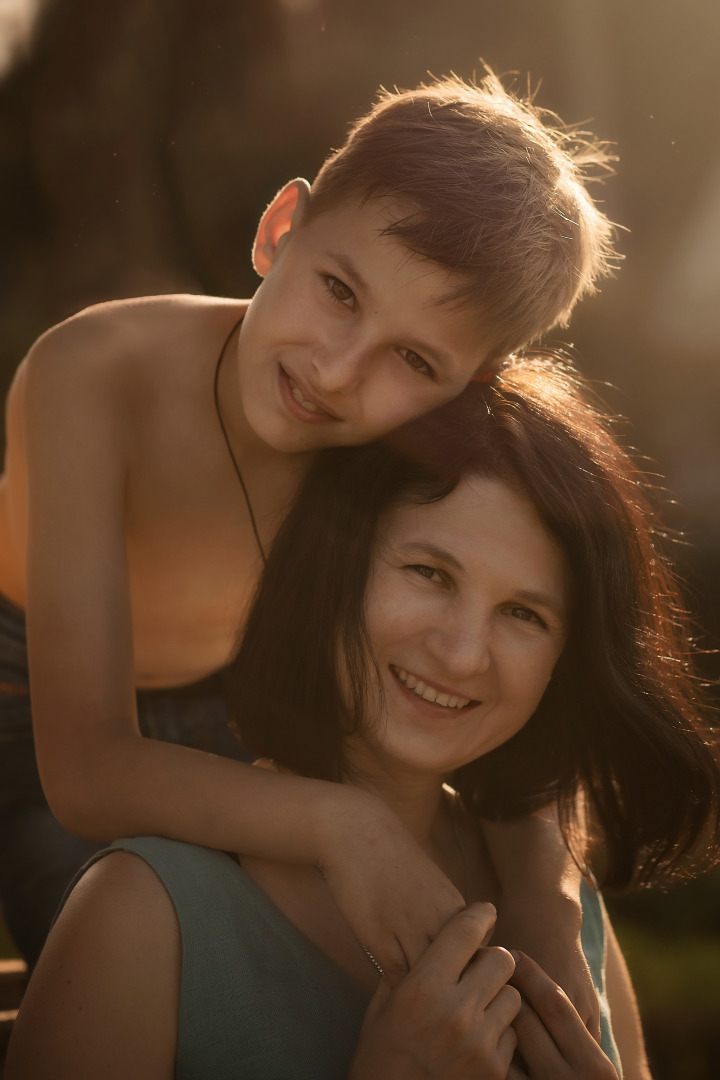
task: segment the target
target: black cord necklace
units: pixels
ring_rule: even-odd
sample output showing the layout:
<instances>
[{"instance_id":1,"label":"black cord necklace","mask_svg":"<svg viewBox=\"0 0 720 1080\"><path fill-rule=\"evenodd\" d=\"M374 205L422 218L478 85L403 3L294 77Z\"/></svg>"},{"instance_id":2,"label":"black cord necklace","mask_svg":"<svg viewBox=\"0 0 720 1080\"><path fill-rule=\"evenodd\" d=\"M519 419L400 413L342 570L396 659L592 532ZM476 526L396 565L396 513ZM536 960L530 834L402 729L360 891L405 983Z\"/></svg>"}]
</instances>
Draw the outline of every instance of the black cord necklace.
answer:
<instances>
[{"instance_id":1,"label":"black cord necklace","mask_svg":"<svg viewBox=\"0 0 720 1080\"><path fill-rule=\"evenodd\" d=\"M216 413L223 436L243 493L253 531L264 566L266 562L266 555L259 534L250 498L240 469L235 456L222 416L219 399L219 376L222 363L228 345L235 332L242 321L242 317L233 326L221 349L215 370L213 388Z\"/></svg>"}]
</instances>

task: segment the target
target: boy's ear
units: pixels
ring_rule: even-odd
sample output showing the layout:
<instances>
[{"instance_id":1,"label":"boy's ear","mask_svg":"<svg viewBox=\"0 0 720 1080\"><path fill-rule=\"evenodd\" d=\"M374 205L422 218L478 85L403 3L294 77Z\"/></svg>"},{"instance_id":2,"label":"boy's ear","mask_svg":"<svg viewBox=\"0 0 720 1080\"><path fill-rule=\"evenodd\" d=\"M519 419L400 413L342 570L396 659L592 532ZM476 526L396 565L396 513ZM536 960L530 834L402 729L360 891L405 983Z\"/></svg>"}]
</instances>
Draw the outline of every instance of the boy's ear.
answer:
<instances>
[{"instance_id":1,"label":"boy's ear","mask_svg":"<svg viewBox=\"0 0 720 1080\"><path fill-rule=\"evenodd\" d=\"M261 217L254 243L252 255L253 265L259 276L264 277L273 263L280 246L281 240L293 227L297 227L304 215L309 200L310 186L307 181L301 178L296 178L288 183L278 192Z\"/></svg>"}]
</instances>

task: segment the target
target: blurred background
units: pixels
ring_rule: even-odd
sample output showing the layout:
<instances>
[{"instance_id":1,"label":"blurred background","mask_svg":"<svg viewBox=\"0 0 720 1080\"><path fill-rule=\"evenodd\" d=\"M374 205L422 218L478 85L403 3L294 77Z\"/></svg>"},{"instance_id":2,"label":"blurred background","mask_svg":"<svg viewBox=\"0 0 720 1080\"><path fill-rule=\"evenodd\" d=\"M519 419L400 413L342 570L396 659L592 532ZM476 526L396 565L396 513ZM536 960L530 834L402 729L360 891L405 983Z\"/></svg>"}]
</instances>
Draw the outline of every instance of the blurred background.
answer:
<instances>
[{"instance_id":1,"label":"blurred background","mask_svg":"<svg viewBox=\"0 0 720 1080\"><path fill-rule=\"evenodd\" d=\"M716 649L720 632L720 132L717 117L720 94L720 4L712 0L375 0L0 0L0 379L4 391L27 348L42 330L91 302L174 290L250 296L257 283L248 260L255 223L276 188L296 174L312 178L328 150L342 142L348 122L367 109L379 85L413 86L428 73L481 74L481 57L520 92L534 91L538 103L616 143L620 161L617 175L596 191L611 218L628 228L619 237L625 264L599 295L583 303L570 329L552 340L569 345L581 369L602 384L605 400L627 418L627 439L647 455L676 498L667 513L688 540L679 552L691 607L699 613L701 647ZM720 877L714 875L666 894L646 893L610 902L638 991L656 1080L706 1080L720 1076ZM703 660L708 680L717 680L719 661L711 652Z\"/></svg>"}]
</instances>

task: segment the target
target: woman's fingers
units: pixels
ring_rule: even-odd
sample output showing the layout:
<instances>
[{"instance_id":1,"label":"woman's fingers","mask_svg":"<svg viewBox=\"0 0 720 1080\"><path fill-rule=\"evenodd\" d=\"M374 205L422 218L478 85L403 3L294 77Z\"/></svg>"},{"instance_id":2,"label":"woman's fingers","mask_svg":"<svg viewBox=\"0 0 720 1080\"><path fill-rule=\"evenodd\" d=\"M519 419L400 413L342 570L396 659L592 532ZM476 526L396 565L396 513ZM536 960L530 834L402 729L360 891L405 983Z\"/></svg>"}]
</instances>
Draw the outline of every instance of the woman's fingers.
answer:
<instances>
[{"instance_id":1,"label":"woman's fingers","mask_svg":"<svg viewBox=\"0 0 720 1080\"><path fill-rule=\"evenodd\" d=\"M504 949L483 947L495 921L495 909L489 904L474 904L451 919L406 976L393 986L384 977L367 1012L350 1076L355 1080L463 1080L471 1075L475 1080L505 1080L518 1039L510 1026L520 1007L520 993L506 983L515 966L511 955Z\"/></svg>"},{"instance_id":2,"label":"woman's fingers","mask_svg":"<svg viewBox=\"0 0 720 1080\"><path fill-rule=\"evenodd\" d=\"M477 954L491 934L496 920L496 910L490 903L475 903L461 911L445 925L414 966L413 971L440 980L446 985L458 983L465 974L470 974L470 969ZM485 949L484 953L495 954L495 959L484 966L482 975L473 970L472 975L476 980L483 977L487 968L499 969L503 972L490 999L512 974L515 962L506 950L498 948Z\"/></svg>"},{"instance_id":3,"label":"woman's fingers","mask_svg":"<svg viewBox=\"0 0 720 1080\"><path fill-rule=\"evenodd\" d=\"M515 971L511 981L523 996L523 1004L513 1024L517 1037L519 1050L526 1064L529 1076L536 1080L558 1080L565 1077L580 1080L617 1080L615 1069L586 1027L564 991L547 976L540 966L522 953L517 953Z\"/></svg>"}]
</instances>

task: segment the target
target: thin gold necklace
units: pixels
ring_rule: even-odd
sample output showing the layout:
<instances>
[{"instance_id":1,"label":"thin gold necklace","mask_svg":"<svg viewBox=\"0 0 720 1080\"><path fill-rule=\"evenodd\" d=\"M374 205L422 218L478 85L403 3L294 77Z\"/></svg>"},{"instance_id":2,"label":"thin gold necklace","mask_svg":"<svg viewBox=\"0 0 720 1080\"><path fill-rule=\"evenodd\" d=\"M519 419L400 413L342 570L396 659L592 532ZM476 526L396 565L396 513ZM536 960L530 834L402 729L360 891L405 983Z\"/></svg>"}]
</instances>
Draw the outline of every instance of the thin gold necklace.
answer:
<instances>
[{"instance_id":1,"label":"thin gold necklace","mask_svg":"<svg viewBox=\"0 0 720 1080\"><path fill-rule=\"evenodd\" d=\"M222 416L219 399L219 376L222 363L225 353L231 339L242 321L242 316L233 326L223 345L216 365L213 385L215 408L220 427L244 496L257 546L264 566L267 561L265 553L259 534L249 494L231 444Z\"/></svg>"}]
</instances>

